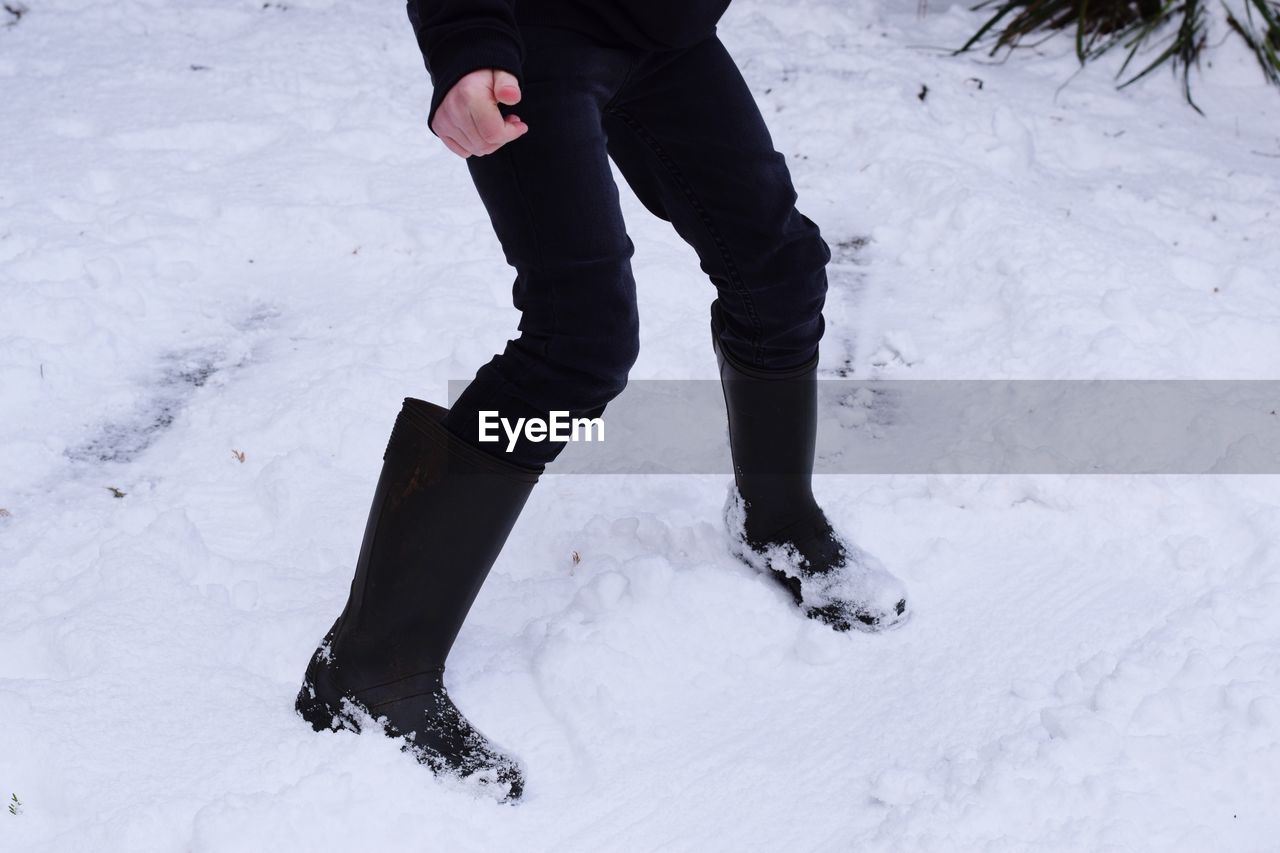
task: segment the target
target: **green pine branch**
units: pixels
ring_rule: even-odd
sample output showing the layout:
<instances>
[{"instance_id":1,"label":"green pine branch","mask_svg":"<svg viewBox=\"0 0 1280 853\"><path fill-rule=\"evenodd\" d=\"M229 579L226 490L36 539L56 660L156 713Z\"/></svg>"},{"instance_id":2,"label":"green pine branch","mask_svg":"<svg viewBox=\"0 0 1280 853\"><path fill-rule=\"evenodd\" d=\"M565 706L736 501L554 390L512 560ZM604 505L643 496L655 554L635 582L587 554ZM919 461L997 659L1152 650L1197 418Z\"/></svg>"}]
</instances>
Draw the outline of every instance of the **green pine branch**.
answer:
<instances>
[{"instance_id":1,"label":"green pine branch","mask_svg":"<svg viewBox=\"0 0 1280 853\"><path fill-rule=\"evenodd\" d=\"M1076 55L1082 65L1118 47L1127 53L1116 78L1123 89L1162 66L1170 66L1180 77L1185 99L1200 113L1192 96L1190 73L1198 64L1208 42L1208 18L1206 0L984 0L973 9L990 9L993 13L956 53L990 44L990 55L1013 50L1038 33L1074 29ZM1280 0L1236 0L1244 7L1241 15L1222 0L1228 26L1250 47L1268 81L1280 87ZM1155 54L1140 70L1125 78L1137 58Z\"/></svg>"}]
</instances>

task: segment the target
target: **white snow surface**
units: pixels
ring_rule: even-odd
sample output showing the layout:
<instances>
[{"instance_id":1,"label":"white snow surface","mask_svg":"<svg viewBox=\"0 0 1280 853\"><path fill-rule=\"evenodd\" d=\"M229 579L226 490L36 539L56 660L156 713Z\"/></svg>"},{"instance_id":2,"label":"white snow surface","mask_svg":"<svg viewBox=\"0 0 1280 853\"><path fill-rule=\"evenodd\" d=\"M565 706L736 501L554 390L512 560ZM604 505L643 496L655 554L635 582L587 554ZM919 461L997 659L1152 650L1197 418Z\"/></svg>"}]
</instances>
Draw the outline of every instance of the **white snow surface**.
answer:
<instances>
[{"instance_id":1,"label":"white snow surface","mask_svg":"<svg viewBox=\"0 0 1280 853\"><path fill-rule=\"evenodd\" d=\"M21 800L17 816L0 811L0 850L26 851L1280 850L1280 480L1259 476L824 476L814 486L831 519L908 583L915 618L895 633L839 635L800 614L779 586L728 556L721 512L727 476L545 476L483 591L448 663L451 695L473 722L526 766L526 801L508 808L440 783L383 738L311 731L291 710L305 663L344 601L387 435L403 395L443 401L448 379L465 379L515 332L510 275L464 167L424 127L430 88L401 3L366 0L30 0L21 21L0 29L0 679L0 798ZM1200 118L1165 72L1117 92L1118 56L1078 73L1069 36L1003 61L949 54L984 18L964 8L850 0L736 1L720 26L790 162L802 203L834 248L823 370L886 378L1280 378L1280 101L1234 38L1217 45L1196 81ZM640 286L643 350L634 378L713 378L706 309L712 293L689 249L624 191Z\"/></svg>"}]
</instances>

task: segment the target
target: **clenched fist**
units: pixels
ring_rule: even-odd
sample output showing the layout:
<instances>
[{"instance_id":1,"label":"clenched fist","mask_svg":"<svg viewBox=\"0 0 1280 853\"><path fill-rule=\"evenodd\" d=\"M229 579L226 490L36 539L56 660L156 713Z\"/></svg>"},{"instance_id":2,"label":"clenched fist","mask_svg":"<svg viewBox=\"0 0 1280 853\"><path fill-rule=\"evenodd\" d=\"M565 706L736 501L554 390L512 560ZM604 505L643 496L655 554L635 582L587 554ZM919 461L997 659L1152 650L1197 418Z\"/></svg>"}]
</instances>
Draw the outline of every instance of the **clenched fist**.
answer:
<instances>
[{"instance_id":1,"label":"clenched fist","mask_svg":"<svg viewBox=\"0 0 1280 853\"><path fill-rule=\"evenodd\" d=\"M528 126L516 115L502 116L497 105L515 105L522 99L518 83L514 75L502 70L484 69L472 72L461 78L448 92L438 108L431 127L449 149L460 157L481 156L489 154L528 131Z\"/></svg>"}]
</instances>

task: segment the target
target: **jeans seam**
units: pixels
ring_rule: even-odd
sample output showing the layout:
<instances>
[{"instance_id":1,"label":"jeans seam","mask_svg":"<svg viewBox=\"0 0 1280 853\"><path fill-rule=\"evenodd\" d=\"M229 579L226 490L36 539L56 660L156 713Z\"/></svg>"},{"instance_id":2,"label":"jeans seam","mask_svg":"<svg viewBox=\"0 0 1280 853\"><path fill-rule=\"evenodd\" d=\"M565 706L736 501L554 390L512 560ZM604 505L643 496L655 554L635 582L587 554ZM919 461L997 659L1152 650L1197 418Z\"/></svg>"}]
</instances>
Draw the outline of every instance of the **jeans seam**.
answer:
<instances>
[{"instance_id":1,"label":"jeans seam","mask_svg":"<svg viewBox=\"0 0 1280 853\"><path fill-rule=\"evenodd\" d=\"M722 235L696 193L683 176L678 167L662 146L644 127L625 111L615 108L607 110L624 122L647 145L681 191L712 238L726 267L731 285L742 302L752 325L751 349L752 353L751 362L757 366L760 360L760 343L763 332L763 326L745 283Z\"/></svg>"}]
</instances>

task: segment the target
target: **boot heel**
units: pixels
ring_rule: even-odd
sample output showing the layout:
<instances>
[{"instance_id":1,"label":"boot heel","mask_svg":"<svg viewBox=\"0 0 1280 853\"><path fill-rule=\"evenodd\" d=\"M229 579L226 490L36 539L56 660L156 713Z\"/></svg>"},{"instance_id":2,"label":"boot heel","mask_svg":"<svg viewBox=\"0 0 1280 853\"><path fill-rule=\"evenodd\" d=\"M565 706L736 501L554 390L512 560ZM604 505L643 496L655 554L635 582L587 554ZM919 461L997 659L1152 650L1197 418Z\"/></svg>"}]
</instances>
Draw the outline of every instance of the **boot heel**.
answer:
<instances>
[{"instance_id":1,"label":"boot heel","mask_svg":"<svg viewBox=\"0 0 1280 853\"><path fill-rule=\"evenodd\" d=\"M339 706L335 706L315 695L315 691L309 682L304 684L300 690L295 703L296 712L318 732L347 730L359 733L360 729L358 723Z\"/></svg>"}]
</instances>

